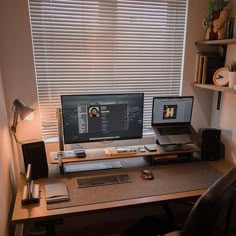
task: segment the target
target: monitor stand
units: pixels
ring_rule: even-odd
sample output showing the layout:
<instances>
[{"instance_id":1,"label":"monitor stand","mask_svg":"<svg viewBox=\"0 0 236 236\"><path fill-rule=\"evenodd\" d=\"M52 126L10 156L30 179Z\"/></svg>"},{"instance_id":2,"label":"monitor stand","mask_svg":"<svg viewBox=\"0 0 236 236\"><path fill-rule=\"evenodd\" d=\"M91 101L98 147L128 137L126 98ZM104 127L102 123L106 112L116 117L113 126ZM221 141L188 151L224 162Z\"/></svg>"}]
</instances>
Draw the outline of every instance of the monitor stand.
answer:
<instances>
[{"instance_id":1,"label":"monitor stand","mask_svg":"<svg viewBox=\"0 0 236 236\"><path fill-rule=\"evenodd\" d=\"M171 151L175 151L188 150L193 148L189 145L187 144L170 144L168 145L161 145L162 150L166 152Z\"/></svg>"}]
</instances>

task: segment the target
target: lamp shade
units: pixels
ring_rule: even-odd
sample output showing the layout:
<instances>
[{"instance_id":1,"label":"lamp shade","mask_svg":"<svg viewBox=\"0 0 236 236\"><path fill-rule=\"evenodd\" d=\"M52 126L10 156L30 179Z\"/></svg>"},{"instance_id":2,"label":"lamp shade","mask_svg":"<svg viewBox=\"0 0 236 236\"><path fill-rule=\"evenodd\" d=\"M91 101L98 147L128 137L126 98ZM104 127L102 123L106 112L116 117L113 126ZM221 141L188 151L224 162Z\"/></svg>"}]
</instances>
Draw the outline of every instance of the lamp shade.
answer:
<instances>
[{"instance_id":1,"label":"lamp shade","mask_svg":"<svg viewBox=\"0 0 236 236\"><path fill-rule=\"evenodd\" d=\"M15 99L13 102L13 105L12 110L14 113L13 123L11 127L11 131L13 132L14 137L16 141L17 143L18 141L16 137L16 130L18 122L18 117L19 115L22 121L23 121L29 117L35 110L34 108L26 105L20 100L19 99Z\"/></svg>"},{"instance_id":2,"label":"lamp shade","mask_svg":"<svg viewBox=\"0 0 236 236\"><path fill-rule=\"evenodd\" d=\"M20 117L22 121L24 120L32 114L35 110L33 107L25 105L21 100L17 99L15 99L13 103L15 110L15 112L18 112Z\"/></svg>"}]
</instances>

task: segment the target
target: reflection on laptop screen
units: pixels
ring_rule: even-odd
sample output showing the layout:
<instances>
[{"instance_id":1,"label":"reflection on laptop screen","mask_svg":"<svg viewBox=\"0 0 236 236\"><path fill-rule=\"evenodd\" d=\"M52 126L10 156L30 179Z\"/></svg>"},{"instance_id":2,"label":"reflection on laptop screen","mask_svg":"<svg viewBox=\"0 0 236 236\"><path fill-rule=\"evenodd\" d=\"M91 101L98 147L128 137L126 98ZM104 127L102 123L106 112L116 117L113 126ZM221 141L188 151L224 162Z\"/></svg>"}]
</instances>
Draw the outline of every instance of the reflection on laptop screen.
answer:
<instances>
[{"instance_id":1,"label":"reflection on laptop screen","mask_svg":"<svg viewBox=\"0 0 236 236\"><path fill-rule=\"evenodd\" d=\"M181 97L154 97L153 100L152 122L152 125L163 124L167 124L184 123L189 124L191 123L191 119L193 103L193 96L183 96Z\"/></svg>"}]
</instances>

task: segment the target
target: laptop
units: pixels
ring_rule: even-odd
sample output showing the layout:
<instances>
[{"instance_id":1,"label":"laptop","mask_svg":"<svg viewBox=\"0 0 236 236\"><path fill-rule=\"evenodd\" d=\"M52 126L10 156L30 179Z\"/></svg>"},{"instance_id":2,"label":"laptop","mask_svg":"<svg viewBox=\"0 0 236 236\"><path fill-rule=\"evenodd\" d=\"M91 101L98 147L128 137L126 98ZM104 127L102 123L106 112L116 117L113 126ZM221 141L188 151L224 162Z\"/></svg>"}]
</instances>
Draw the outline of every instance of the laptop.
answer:
<instances>
[{"instance_id":1,"label":"laptop","mask_svg":"<svg viewBox=\"0 0 236 236\"><path fill-rule=\"evenodd\" d=\"M161 145L171 145L169 144L179 145L197 142L197 134L193 127L192 128L191 121L194 96L181 96L175 97L153 97L152 116L152 127L156 135L157 139L157 143Z\"/></svg>"}]
</instances>

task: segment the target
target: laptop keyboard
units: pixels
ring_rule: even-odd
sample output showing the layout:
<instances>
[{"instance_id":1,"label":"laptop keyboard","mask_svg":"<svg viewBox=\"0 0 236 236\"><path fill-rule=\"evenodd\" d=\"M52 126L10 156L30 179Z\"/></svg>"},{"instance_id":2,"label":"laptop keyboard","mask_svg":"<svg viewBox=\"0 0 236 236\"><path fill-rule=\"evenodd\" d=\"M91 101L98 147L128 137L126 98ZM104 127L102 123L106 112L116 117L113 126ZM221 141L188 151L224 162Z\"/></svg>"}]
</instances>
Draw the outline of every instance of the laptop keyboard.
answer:
<instances>
[{"instance_id":1,"label":"laptop keyboard","mask_svg":"<svg viewBox=\"0 0 236 236\"><path fill-rule=\"evenodd\" d=\"M177 127L168 127L158 128L158 130L161 136L162 135L174 135L187 134L191 134L191 131L188 126L179 127L179 126Z\"/></svg>"}]
</instances>

